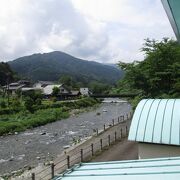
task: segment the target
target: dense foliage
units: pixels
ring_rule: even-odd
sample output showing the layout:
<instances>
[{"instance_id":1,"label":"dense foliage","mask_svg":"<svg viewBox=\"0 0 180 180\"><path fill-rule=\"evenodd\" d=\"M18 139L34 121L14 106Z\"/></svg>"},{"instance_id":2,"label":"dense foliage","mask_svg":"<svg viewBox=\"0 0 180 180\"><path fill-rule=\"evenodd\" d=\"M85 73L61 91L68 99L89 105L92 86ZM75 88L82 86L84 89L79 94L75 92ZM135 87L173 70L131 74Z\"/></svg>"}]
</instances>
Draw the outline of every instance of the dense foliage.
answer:
<instances>
[{"instance_id":1,"label":"dense foliage","mask_svg":"<svg viewBox=\"0 0 180 180\"><path fill-rule=\"evenodd\" d=\"M147 39L142 50L145 54L145 58L144 61L138 62L129 63L125 63L119 62L119 66L126 72L123 80L119 81L118 88L114 91L121 92L129 92L133 93L135 92L139 94L139 96L149 98L176 98L180 97L180 45L176 41L164 38L163 40L159 42L154 40Z\"/></svg>"},{"instance_id":2,"label":"dense foliage","mask_svg":"<svg viewBox=\"0 0 180 180\"><path fill-rule=\"evenodd\" d=\"M88 85L90 82L95 81L103 83L115 84L117 80L121 78L122 74L122 71L115 67L94 62L82 60L61 52L50 52L52 53L39 54L35 54L30 56L22 57L10 62L9 63L13 70L23 77L23 80L25 77L34 81L40 80L49 81L58 81L60 78L60 82L68 83L67 86L72 86L74 82L82 83L84 85Z\"/></svg>"},{"instance_id":3,"label":"dense foliage","mask_svg":"<svg viewBox=\"0 0 180 180\"><path fill-rule=\"evenodd\" d=\"M15 79L15 75L14 72L13 72L8 64L8 63L1 62L0 65L0 86L2 86L6 85L6 84L11 82Z\"/></svg>"}]
</instances>

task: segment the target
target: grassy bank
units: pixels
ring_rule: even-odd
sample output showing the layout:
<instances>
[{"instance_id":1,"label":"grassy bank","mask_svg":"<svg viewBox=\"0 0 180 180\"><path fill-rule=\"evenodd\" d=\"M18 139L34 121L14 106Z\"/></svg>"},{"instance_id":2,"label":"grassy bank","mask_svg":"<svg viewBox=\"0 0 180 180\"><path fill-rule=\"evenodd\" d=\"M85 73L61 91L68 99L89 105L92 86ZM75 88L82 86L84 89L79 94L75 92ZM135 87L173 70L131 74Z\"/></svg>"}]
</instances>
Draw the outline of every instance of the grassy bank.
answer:
<instances>
[{"instance_id":1,"label":"grassy bank","mask_svg":"<svg viewBox=\"0 0 180 180\"><path fill-rule=\"evenodd\" d=\"M10 114L6 114L0 115L0 135L17 132L36 127L47 124L48 123L56 121L61 119L68 118L70 114L70 111L74 109L78 109L85 108L93 106L99 102L91 98L84 98L73 102L50 102L50 101L36 107L36 111L34 113L30 113L30 112L26 110L22 110L18 112L14 112Z\"/></svg>"}]
</instances>

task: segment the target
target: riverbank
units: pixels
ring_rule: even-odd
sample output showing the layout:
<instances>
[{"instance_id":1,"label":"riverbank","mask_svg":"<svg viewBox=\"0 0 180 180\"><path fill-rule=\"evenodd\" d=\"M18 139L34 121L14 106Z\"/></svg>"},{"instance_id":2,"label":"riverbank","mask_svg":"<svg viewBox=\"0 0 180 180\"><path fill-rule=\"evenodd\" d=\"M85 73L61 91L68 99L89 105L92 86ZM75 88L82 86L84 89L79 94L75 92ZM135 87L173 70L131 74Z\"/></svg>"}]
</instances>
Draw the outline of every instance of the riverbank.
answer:
<instances>
[{"instance_id":1,"label":"riverbank","mask_svg":"<svg viewBox=\"0 0 180 180\"><path fill-rule=\"evenodd\" d=\"M64 119L69 117L72 110L77 109L81 109L94 106L96 104L100 102L96 100L91 98L84 98L75 101L71 101L57 102L50 104L51 103L44 105L40 105L34 113L32 113L23 110L17 113L7 114L0 115L0 136L4 135L11 134L23 131L27 129L31 129L45 124L54 122L58 120Z\"/></svg>"},{"instance_id":2,"label":"riverbank","mask_svg":"<svg viewBox=\"0 0 180 180\"><path fill-rule=\"evenodd\" d=\"M35 179L40 180L40 179L47 180L51 178L52 171L50 163L54 162L54 175L61 173L69 167L69 168L76 164L80 163L81 160L85 161L85 162L98 157L102 155L106 152L107 149L113 151L117 155L120 151L122 155L122 153L127 147L125 142L123 145L123 147L118 150L115 151L114 147L118 142L122 142L124 141L124 137L127 137L128 132L131 120L129 115L129 118L123 120L114 119L114 123L112 122L111 126L106 126L106 129L97 134L96 133L91 137L89 137L81 142L66 149L64 151L62 154L58 155L58 157L46 165L44 166L42 165L35 168L29 171L26 171L21 175L17 177L12 178L12 180L27 180L31 177L33 172L35 175ZM67 156L69 156L69 160L67 160ZM127 153L126 156L128 156Z\"/></svg>"},{"instance_id":3,"label":"riverbank","mask_svg":"<svg viewBox=\"0 0 180 180\"><path fill-rule=\"evenodd\" d=\"M53 122L43 126L35 128L31 130L27 130L18 134L4 137L0 137L0 170L0 174L11 172L23 168L31 168L35 167L39 164L43 164L56 158L60 154L64 151L64 146L71 145L74 143L74 140L83 139L92 135L95 129L103 129L103 125L112 124L112 119L121 115L127 114L131 109L130 104L126 103L103 103L96 109L92 109L92 111L82 113L77 115L75 114L68 118L60 121ZM103 111L106 110L106 112Z\"/></svg>"}]
</instances>

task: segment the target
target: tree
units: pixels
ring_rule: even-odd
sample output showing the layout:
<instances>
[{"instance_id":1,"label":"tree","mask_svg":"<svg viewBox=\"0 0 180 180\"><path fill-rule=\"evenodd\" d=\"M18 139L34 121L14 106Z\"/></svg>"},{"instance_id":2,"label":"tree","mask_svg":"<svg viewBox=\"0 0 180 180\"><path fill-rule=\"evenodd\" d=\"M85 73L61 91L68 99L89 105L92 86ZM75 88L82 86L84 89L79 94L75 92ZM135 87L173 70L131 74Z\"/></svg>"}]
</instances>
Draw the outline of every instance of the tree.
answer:
<instances>
[{"instance_id":1,"label":"tree","mask_svg":"<svg viewBox=\"0 0 180 180\"><path fill-rule=\"evenodd\" d=\"M65 85L70 87L71 85L72 87L72 77L68 75L63 75L61 76L59 81L61 82L59 83L65 84Z\"/></svg>"},{"instance_id":2,"label":"tree","mask_svg":"<svg viewBox=\"0 0 180 180\"><path fill-rule=\"evenodd\" d=\"M179 83L180 71L179 72L180 66L180 46L176 41L165 38L159 42L158 41L146 39L142 50L145 54L145 59L141 62L135 62L127 64L120 62L119 65L126 73L124 79L120 81L119 86L124 85L129 88L128 91L135 91L140 92L147 97L160 97L166 95L172 97L176 96L176 97L180 95ZM123 90L123 87L120 88Z\"/></svg>"},{"instance_id":3,"label":"tree","mask_svg":"<svg viewBox=\"0 0 180 180\"><path fill-rule=\"evenodd\" d=\"M34 108L37 106L41 105L42 99L42 94L39 92L33 91L31 91L27 93L24 100L25 101L24 105L26 109L32 113L34 112Z\"/></svg>"},{"instance_id":4,"label":"tree","mask_svg":"<svg viewBox=\"0 0 180 180\"><path fill-rule=\"evenodd\" d=\"M54 88L53 86L53 90L52 95L53 97L57 97L57 95L58 95L60 90L59 89L56 85Z\"/></svg>"},{"instance_id":5,"label":"tree","mask_svg":"<svg viewBox=\"0 0 180 180\"><path fill-rule=\"evenodd\" d=\"M110 86L109 85L97 82L93 81L95 82L91 82L89 86L90 86L90 88L94 94L97 94L108 93L108 91L110 88Z\"/></svg>"},{"instance_id":6,"label":"tree","mask_svg":"<svg viewBox=\"0 0 180 180\"><path fill-rule=\"evenodd\" d=\"M8 64L8 63L1 62L0 65L0 85L4 86L5 85L6 85L11 82L15 79L15 73L13 72Z\"/></svg>"}]
</instances>

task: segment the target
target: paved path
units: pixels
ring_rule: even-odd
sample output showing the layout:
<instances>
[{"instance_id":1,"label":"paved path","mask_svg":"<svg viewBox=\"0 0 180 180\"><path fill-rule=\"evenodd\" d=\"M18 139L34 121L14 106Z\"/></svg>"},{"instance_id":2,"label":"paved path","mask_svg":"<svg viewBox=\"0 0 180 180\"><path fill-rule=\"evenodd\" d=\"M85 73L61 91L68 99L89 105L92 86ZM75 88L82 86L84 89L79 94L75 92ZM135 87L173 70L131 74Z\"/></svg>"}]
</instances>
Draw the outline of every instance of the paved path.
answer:
<instances>
[{"instance_id":1,"label":"paved path","mask_svg":"<svg viewBox=\"0 0 180 180\"><path fill-rule=\"evenodd\" d=\"M137 143L133 142L127 140L127 138L125 138L121 141L120 141L112 146L107 150L106 150L98 156L94 158L93 159L91 162L97 162L110 161L125 160L138 159L138 148Z\"/></svg>"}]
</instances>

